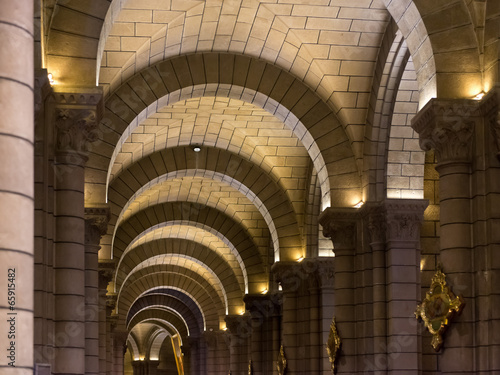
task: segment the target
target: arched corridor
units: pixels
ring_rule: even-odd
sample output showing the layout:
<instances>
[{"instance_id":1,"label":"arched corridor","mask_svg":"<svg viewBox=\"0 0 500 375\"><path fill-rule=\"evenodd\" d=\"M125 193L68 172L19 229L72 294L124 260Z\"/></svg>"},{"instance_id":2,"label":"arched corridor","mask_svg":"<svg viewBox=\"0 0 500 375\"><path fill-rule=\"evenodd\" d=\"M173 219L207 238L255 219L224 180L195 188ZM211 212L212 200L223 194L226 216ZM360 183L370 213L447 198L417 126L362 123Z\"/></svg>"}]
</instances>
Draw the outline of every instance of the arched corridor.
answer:
<instances>
[{"instance_id":1,"label":"arched corridor","mask_svg":"<svg viewBox=\"0 0 500 375\"><path fill-rule=\"evenodd\" d=\"M0 373L8 375L257 375L362 374L492 374L500 372L500 344L494 333L500 329L498 280L500 272L500 107L499 74L500 2L490 0L144 0L0 0L0 139L1 265L6 282L0 303L1 327L10 356L0 359ZM425 326L428 318L440 332L433 336ZM333 350L334 338L340 339L340 350Z\"/></svg>"}]
</instances>

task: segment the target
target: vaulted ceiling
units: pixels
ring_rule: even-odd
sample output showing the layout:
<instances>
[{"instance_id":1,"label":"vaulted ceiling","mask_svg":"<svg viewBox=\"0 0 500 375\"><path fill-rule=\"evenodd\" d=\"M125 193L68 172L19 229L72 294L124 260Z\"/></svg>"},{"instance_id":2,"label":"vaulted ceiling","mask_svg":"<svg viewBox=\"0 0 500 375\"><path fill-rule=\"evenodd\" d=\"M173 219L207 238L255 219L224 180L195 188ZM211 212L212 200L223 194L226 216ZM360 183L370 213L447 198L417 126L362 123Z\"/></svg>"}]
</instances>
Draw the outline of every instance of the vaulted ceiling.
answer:
<instances>
[{"instance_id":1,"label":"vaulted ceiling","mask_svg":"<svg viewBox=\"0 0 500 375\"><path fill-rule=\"evenodd\" d=\"M90 205L109 205L112 213L109 228L101 243L100 259L114 259L117 267L111 289L116 293L120 328L131 330L131 347L142 356L168 336L199 335L203 330L225 328L224 316L244 313L244 296L278 289L269 271L273 262L334 253L319 233L317 216L326 206L355 206L358 202L393 197L422 197L424 158L410 125L411 117L430 97L471 97L485 89L498 71L497 30L491 16L500 13L499 2L399 0L105 0L44 0L41 64L53 75L56 86L102 86L105 98L105 113L99 128L99 140L92 144L86 170L86 202ZM450 43L455 32L462 37Z\"/></svg>"}]
</instances>

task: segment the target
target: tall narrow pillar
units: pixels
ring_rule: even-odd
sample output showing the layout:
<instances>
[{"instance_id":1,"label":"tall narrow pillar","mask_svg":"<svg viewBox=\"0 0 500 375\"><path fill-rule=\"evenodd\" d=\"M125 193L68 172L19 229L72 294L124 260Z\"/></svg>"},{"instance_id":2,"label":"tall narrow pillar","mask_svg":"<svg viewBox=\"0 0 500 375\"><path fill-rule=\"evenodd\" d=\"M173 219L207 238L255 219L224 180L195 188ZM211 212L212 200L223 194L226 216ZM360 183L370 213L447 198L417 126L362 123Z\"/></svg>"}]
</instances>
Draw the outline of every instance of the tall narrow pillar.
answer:
<instances>
[{"instance_id":1,"label":"tall narrow pillar","mask_svg":"<svg viewBox=\"0 0 500 375\"><path fill-rule=\"evenodd\" d=\"M250 323L248 349L248 354L246 362L247 373L250 365L254 375L268 374L272 374L275 367L275 362L278 356L280 343L280 319L282 307L282 294L278 292L274 292L266 295L246 295L244 298L246 309L250 314L251 318Z\"/></svg>"},{"instance_id":2,"label":"tall narrow pillar","mask_svg":"<svg viewBox=\"0 0 500 375\"><path fill-rule=\"evenodd\" d=\"M84 168L90 143L96 140L95 134L98 123L102 96L97 88L89 93L71 92L56 92L55 124L57 129L55 162L56 196L55 284L55 329L57 338L55 367L52 372L58 375L85 374L85 257L84 184ZM77 103L74 99L75 95L82 99Z\"/></svg>"},{"instance_id":3,"label":"tall narrow pillar","mask_svg":"<svg viewBox=\"0 0 500 375\"><path fill-rule=\"evenodd\" d=\"M297 302L301 288L306 284L307 275L302 269L299 263L295 262L281 261L276 263L272 267L272 271L275 276L276 280L281 286L283 294L280 347L283 346L284 353L287 360L287 374L294 375L299 374L301 366L299 354L300 346L305 343L297 339L297 311L298 307ZM272 361L276 362L277 358Z\"/></svg>"},{"instance_id":4,"label":"tall narrow pillar","mask_svg":"<svg viewBox=\"0 0 500 375\"><path fill-rule=\"evenodd\" d=\"M247 375L248 345L249 339L252 332L251 327L251 322L248 315L228 315L225 319L229 335L229 367L232 375ZM258 370L255 374L259 374Z\"/></svg>"},{"instance_id":5,"label":"tall narrow pillar","mask_svg":"<svg viewBox=\"0 0 500 375\"><path fill-rule=\"evenodd\" d=\"M452 290L463 295L466 301L466 306L461 315L454 320L447 333L442 355L438 357L439 367L442 373L475 373L474 342L474 286L472 246L471 187L473 135L482 122L478 103L471 100L431 100L415 117L412 122L412 127L419 133L420 145L424 150L434 149L438 162L436 169L439 174L440 226L440 261L447 276Z\"/></svg>"},{"instance_id":6,"label":"tall narrow pillar","mask_svg":"<svg viewBox=\"0 0 500 375\"><path fill-rule=\"evenodd\" d=\"M86 359L85 370L86 375L95 375L99 374L99 320L100 308L103 308L99 304L99 276L98 271L99 267L98 260L99 243L102 235L106 233L109 216L109 209L106 207L85 208L85 309L85 355Z\"/></svg>"},{"instance_id":7,"label":"tall narrow pillar","mask_svg":"<svg viewBox=\"0 0 500 375\"><path fill-rule=\"evenodd\" d=\"M383 205L375 207L366 207L367 213L370 246L372 251L372 265L373 269L372 274L373 290L373 357L368 362L371 369L375 375L387 374L388 359L387 361L387 312L386 269L386 219Z\"/></svg>"},{"instance_id":8,"label":"tall narrow pillar","mask_svg":"<svg viewBox=\"0 0 500 375\"><path fill-rule=\"evenodd\" d=\"M357 240L357 223L359 215L357 209L345 208L328 208L321 215L319 220L323 228L323 232L325 237L331 238L334 246L335 260L334 296L334 311L338 329L342 339L342 354L337 362L337 373L341 374L345 373L350 374L355 372L357 363L356 352L356 342L357 338L356 331L355 296L355 280L354 276L355 268L354 264L356 252Z\"/></svg>"},{"instance_id":9,"label":"tall narrow pillar","mask_svg":"<svg viewBox=\"0 0 500 375\"><path fill-rule=\"evenodd\" d=\"M418 375L421 371L421 342L414 311L421 299L420 272L420 229L423 218L423 213L429 202L423 200L389 199L384 202L384 207L386 218L386 285L387 317L388 321L387 330L387 369L389 374L411 374Z\"/></svg>"},{"instance_id":10,"label":"tall narrow pillar","mask_svg":"<svg viewBox=\"0 0 500 375\"><path fill-rule=\"evenodd\" d=\"M33 260L34 248L33 242L34 234L34 146L34 105L33 8L33 1L22 0L18 2L4 1L0 2L0 38L2 42L0 50L0 111L2 118L0 122L0 155L2 162L0 168L0 262L2 286L0 305L0 330L2 334L3 349L0 364L0 373L5 374L27 375L33 373L33 328L34 264ZM13 330L15 337L8 338L8 333Z\"/></svg>"},{"instance_id":11,"label":"tall narrow pillar","mask_svg":"<svg viewBox=\"0 0 500 375\"><path fill-rule=\"evenodd\" d=\"M126 351L126 346L127 332L115 331L113 334L113 375L124 375L124 358ZM150 368L154 368L154 373L151 373L151 375L155 375L159 362L150 360L149 362ZM155 363L155 366L152 365Z\"/></svg>"},{"instance_id":12,"label":"tall narrow pillar","mask_svg":"<svg viewBox=\"0 0 500 375\"><path fill-rule=\"evenodd\" d=\"M107 296L106 298L108 284L112 278L114 267L114 261L99 261L99 292L98 290L99 298L99 375L106 375L107 365Z\"/></svg>"}]
</instances>

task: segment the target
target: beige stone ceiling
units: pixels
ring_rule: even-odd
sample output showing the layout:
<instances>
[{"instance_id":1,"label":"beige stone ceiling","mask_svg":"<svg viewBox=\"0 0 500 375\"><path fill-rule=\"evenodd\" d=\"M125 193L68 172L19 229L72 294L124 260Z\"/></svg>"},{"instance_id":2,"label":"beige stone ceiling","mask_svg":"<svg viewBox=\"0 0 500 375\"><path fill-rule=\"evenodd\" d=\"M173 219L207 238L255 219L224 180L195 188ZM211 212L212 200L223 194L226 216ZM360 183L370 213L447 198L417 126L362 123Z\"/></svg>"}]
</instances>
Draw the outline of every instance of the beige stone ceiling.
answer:
<instances>
[{"instance_id":1,"label":"beige stone ceiling","mask_svg":"<svg viewBox=\"0 0 500 375\"><path fill-rule=\"evenodd\" d=\"M224 315L241 313L244 294L277 289L268 272L273 260L294 260L307 254L306 243L318 243L324 249L316 220L320 210L329 205L352 206L361 200L419 196L423 188L423 155L409 126L416 109L433 96L468 97L488 87L488 76L495 75L494 15L500 13L500 2L451 1L397 0L111 0L101 1L56 0L44 1L44 62L60 86L91 86L96 83L104 88L106 108L100 130L100 140L92 146L86 172L86 203L110 205L112 214L108 232L102 239L101 259L114 257L118 266L112 288L118 294L119 328L132 329L129 341L142 354L148 339L160 331L186 335L187 328L174 312L200 309L205 322L199 330L224 328ZM176 294L182 306L160 292L157 297L169 302L172 310L162 310L144 294L162 288ZM460 45L451 44L453 32L460 33ZM127 322L128 311L139 311ZM193 146L201 146L201 152L195 154Z\"/></svg>"}]
</instances>

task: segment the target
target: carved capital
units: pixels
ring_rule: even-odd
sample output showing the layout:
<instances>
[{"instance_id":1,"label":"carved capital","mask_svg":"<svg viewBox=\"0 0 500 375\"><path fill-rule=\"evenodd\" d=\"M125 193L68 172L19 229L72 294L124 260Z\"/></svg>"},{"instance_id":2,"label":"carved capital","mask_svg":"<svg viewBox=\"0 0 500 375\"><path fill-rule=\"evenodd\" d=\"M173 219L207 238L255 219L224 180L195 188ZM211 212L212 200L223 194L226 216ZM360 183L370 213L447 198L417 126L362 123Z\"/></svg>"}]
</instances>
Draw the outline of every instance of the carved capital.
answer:
<instances>
[{"instance_id":1,"label":"carved capital","mask_svg":"<svg viewBox=\"0 0 500 375\"><path fill-rule=\"evenodd\" d=\"M387 226L386 228L386 220L384 208L381 206L367 208L367 215L368 227L370 238L370 244L381 243L385 243Z\"/></svg>"},{"instance_id":2,"label":"carved capital","mask_svg":"<svg viewBox=\"0 0 500 375\"><path fill-rule=\"evenodd\" d=\"M111 293L106 295L106 303L107 307L113 310L116 308L117 298L117 294L113 293Z\"/></svg>"},{"instance_id":3,"label":"carved capital","mask_svg":"<svg viewBox=\"0 0 500 375\"><path fill-rule=\"evenodd\" d=\"M420 142L420 146L424 151L435 150L438 162L462 161L470 161L472 156L472 143L474 131L476 126L481 119L481 111L478 102L473 100L441 100L433 99L412 119L412 128L419 134Z\"/></svg>"},{"instance_id":4,"label":"carved capital","mask_svg":"<svg viewBox=\"0 0 500 375\"><path fill-rule=\"evenodd\" d=\"M99 289L104 290L105 290L108 284L112 279L114 274L116 264L114 260L99 260L99 270L98 268L99 276Z\"/></svg>"},{"instance_id":5,"label":"carved capital","mask_svg":"<svg viewBox=\"0 0 500 375\"><path fill-rule=\"evenodd\" d=\"M357 223L360 216L359 209L353 208L328 208L319 216L319 222L323 229L323 233L325 237L331 238L334 246L334 251L343 250L351 250L356 248L356 233Z\"/></svg>"},{"instance_id":6,"label":"carved capital","mask_svg":"<svg viewBox=\"0 0 500 375\"><path fill-rule=\"evenodd\" d=\"M59 152L70 152L85 155L89 150L89 145L98 139L98 125L102 116L103 110L103 99L101 88L89 88L84 92L80 89L76 89L72 92L59 92L56 87L54 96L56 104L55 113L56 137L56 150Z\"/></svg>"},{"instance_id":7,"label":"carved capital","mask_svg":"<svg viewBox=\"0 0 500 375\"><path fill-rule=\"evenodd\" d=\"M259 295L245 295L244 299L246 310L250 312L252 319L256 319L260 320L265 319L272 317L281 315L282 305L283 301L281 293L271 293L273 294Z\"/></svg>"},{"instance_id":8,"label":"carved capital","mask_svg":"<svg viewBox=\"0 0 500 375\"><path fill-rule=\"evenodd\" d=\"M319 286L322 288L328 288L334 286L334 274L335 270L334 265L334 258L318 258L314 260L317 262L318 268L317 266L316 276L319 282Z\"/></svg>"},{"instance_id":9,"label":"carved capital","mask_svg":"<svg viewBox=\"0 0 500 375\"><path fill-rule=\"evenodd\" d=\"M387 199L384 206L386 217L386 240L407 241L418 241L420 238L420 229L423 218L423 214L428 204L428 200L395 199Z\"/></svg>"},{"instance_id":10,"label":"carved capital","mask_svg":"<svg viewBox=\"0 0 500 375\"><path fill-rule=\"evenodd\" d=\"M85 224L86 228L85 233L85 243L88 244L99 245L100 239L107 231L107 227L110 217L110 212L109 207L89 207L85 209Z\"/></svg>"}]
</instances>

